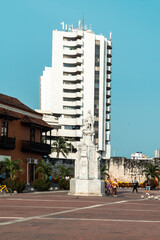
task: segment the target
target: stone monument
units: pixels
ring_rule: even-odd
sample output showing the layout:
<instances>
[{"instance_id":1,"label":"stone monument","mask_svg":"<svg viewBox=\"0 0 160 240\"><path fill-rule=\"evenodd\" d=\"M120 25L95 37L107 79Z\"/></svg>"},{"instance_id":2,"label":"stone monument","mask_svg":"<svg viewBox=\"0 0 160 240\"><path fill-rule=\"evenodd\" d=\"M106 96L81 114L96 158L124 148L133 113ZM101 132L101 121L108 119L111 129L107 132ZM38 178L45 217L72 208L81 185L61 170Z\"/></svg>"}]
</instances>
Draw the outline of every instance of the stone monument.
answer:
<instances>
[{"instance_id":1,"label":"stone monument","mask_svg":"<svg viewBox=\"0 0 160 240\"><path fill-rule=\"evenodd\" d=\"M96 148L93 142L94 128L93 129L94 119L90 110L89 110L86 117L84 121L83 132L83 140L78 146L77 156L75 162L75 178L70 179L70 190L69 194L71 195L94 196L102 196L104 193L105 189L105 185L104 180L100 180L100 155L97 153Z\"/></svg>"}]
</instances>

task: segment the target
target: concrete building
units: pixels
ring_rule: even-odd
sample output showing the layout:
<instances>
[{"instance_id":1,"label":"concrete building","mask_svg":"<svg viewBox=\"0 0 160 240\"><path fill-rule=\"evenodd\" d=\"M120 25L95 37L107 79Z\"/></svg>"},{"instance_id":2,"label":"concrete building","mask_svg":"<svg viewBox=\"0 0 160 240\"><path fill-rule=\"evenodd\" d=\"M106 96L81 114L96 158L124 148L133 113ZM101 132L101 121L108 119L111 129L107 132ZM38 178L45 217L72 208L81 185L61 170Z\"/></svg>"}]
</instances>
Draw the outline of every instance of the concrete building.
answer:
<instances>
[{"instance_id":1,"label":"concrete building","mask_svg":"<svg viewBox=\"0 0 160 240\"><path fill-rule=\"evenodd\" d=\"M62 23L62 31L53 30L52 55L52 67L46 67L40 80L40 106L41 112L49 111L51 116L58 116L58 122L59 128L56 136L63 136L76 147L82 138L82 129L83 121L89 109L95 118L94 125L95 130L94 141L102 155L102 158L106 159L110 158L110 121L111 117L110 113L111 97L112 50L111 33L109 40L102 35L96 35L92 30L88 29L79 22L78 28L74 29L72 25L67 32L67 26L64 30L64 23ZM44 120L48 121L44 115Z\"/></svg>"}]
</instances>

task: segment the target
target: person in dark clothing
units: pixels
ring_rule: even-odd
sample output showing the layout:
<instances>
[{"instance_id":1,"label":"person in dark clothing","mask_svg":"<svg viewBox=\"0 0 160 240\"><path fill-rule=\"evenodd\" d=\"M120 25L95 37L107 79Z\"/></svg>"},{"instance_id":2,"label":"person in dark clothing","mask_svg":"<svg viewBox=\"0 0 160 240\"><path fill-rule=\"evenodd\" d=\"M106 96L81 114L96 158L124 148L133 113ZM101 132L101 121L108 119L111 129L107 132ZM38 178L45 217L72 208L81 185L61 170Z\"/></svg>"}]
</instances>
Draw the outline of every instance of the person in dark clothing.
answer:
<instances>
[{"instance_id":1,"label":"person in dark clothing","mask_svg":"<svg viewBox=\"0 0 160 240\"><path fill-rule=\"evenodd\" d=\"M150 195L151 182L149 177L147 178L146 187L146 194Z\"/></svg>"},{"instance_id":2,"label":"person in dark clothing","mask_svg":"<svg viewBox=\"0 0 160 240\"><path fill-rule=\"evenodd\" d=\"M132 194L136 189L136 193L138 193L137 187L138 189L138 182L136 178L136 176L133 183L133 187Z\"/></svg>"}]
</instances>

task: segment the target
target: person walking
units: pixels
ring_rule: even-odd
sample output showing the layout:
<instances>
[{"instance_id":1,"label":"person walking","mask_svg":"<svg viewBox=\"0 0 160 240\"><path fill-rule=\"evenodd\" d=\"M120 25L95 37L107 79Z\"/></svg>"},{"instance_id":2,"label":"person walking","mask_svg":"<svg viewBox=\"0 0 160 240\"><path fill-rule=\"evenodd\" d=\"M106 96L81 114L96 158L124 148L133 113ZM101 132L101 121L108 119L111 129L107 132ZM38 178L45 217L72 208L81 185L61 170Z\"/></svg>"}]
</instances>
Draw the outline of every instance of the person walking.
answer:
<instances>
[{"instance_id":1,"label":"person walking","mask_svg":"<svg viewBox=\"0 0 160 240\"><path fill-rule=\"evenodd\" d=\"M112 183L112 188L113 196L116 197L117 197L117 188L119 187L116 177Z\"/></svg>"},{"instance_id":2,"label":"person walking","mask_svg":"<svg viewBox=\"0 0 160 240\"><path fill-rule=\"evenodd\" d=\"M138 193L138 189L137 191L138 186L138 182L135 176L133 183L133 187L132 194L136 189L136 193Z\"/></svg>"},{"instance_id":3,"label":"person walking","mask_svg":"<svg viewBox=\"0 0 160 240\"><path fill-rule=\"evenodd\" d=\"M146 194L149 195L150 195L151 183L149 176L147 179L146 186Z\"/></svg>"}]
</instances>

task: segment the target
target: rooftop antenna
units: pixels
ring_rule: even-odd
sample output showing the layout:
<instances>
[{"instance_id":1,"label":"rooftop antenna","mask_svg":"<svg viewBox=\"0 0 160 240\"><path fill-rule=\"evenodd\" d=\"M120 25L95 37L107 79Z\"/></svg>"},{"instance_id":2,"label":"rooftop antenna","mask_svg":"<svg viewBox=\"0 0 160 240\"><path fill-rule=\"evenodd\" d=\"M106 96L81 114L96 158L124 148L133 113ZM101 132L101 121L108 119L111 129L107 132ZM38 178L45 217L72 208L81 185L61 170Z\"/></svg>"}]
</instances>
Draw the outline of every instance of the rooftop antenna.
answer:
<instances>
[{"instance_id":1,"label":"rooftop antenna","mask_svg":"<svg viewBox=\"0 0 160 240\"><path fill-rule=\"evenodd\" d=\"M67 32L67 23L65 26Z\"/></svg>"},{"instance_id":2,"label":"rooftop antenna","mask_svg":"<svg viewBox=\"0 0 160 240\"><path fill-rule=\"evenodd\" d=\"M70 25L69 27L69 31L72 31L73 29L73 25Z\"/></svg>"},{"instance_id":3,"label":"rooftop antenna","mask_svg":"<svg viewBox=\"0 0 160 240\"><path fill-rule=\"evenodd\" d=\"M63 32L64 30L64 22L61 23L62 27Z\"/></svg>"},{"instance_id":4,"label":"rooftop antenna","mask_svg":"<svg viewBox=\"0 0 160 240\"><path fill-rule=\"evenodd\" d=\"M84 30L84 12L83 14L83 32Z\"/></svg>"},{"instance_id":5,"label":"rooftop antenna","mask_svg":"<svg viewBox=\"0 0 160 240\"><path fill-rule=\"evenodd\" d=\"M110 32L110 42L112 37L112 32Z\"/></svg>"},{"instance_id":6,"label":"rooftop antenna","mask_svg":"<svg viewBox=\"0 0 160 240\"><path fill-rule=\"evenodd\" d=\"M78 29L81 29L81 21L79 19L78 25Z\"/></svg>"}]
</instances>

